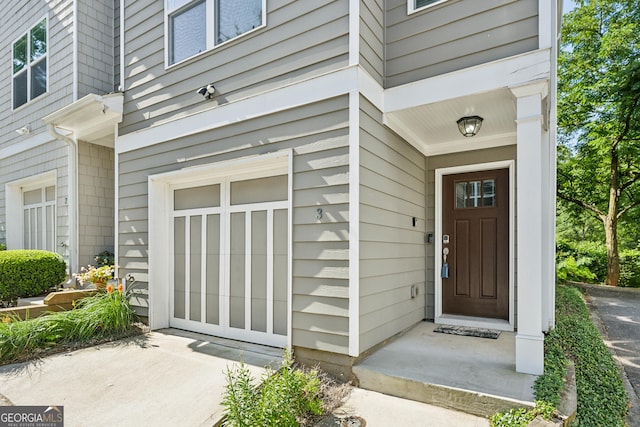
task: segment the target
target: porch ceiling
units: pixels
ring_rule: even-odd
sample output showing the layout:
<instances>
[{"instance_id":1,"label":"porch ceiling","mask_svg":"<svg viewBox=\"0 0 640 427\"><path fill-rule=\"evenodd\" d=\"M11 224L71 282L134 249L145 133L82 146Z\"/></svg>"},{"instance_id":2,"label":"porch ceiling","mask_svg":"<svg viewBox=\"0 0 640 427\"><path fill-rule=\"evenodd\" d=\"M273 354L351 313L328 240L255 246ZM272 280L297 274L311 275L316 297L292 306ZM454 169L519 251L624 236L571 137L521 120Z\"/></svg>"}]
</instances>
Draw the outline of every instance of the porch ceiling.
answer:
<instances>
[{"instance_id":1,"label":"porch ceiling","mask_svg":"<svg viewBox=\"0 0 640 427\"><path fill-rule=\"evenodd\" d=\"M385 113L385 123L424 154L428 156L510 144L515 142L513 138L516 132L516 103L510 89L505 88L492 91L408 108ZM460 134L456 122L460 117L476 115L483 117L484 121L479 132L475 137L467 138Z\"/></svg>"}]
</instances>

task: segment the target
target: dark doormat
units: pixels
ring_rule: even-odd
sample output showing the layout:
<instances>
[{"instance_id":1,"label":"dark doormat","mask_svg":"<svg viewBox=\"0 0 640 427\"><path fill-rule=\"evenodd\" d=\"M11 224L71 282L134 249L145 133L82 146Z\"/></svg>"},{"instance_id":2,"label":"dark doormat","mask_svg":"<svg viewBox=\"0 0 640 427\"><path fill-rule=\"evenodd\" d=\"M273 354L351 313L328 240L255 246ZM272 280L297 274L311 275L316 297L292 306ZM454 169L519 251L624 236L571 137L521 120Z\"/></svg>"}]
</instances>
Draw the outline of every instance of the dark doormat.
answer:
<instances>
[{"instance_id":1,"label":"dark doormat","mask_svg":"<svg viewBox=\"0 0 640 427\"><path fill-rule=\"evenodd\" d=\"M497 339L500 335L500 331L496 330L481 328L476 328L460 326L440 325L434 329L434 332L457 335L478 337L483 338Z\"/></svg>"}]
</instances>

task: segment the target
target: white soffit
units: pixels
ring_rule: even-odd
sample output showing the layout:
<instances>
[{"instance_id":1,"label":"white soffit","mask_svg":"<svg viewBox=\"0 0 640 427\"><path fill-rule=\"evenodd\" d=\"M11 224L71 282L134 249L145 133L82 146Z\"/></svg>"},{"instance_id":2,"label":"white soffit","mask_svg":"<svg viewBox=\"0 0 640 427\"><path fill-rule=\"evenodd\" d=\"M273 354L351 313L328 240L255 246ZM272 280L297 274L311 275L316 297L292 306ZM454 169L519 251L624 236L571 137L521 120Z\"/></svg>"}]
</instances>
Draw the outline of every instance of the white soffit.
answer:
<instances>
[{"instance_id":1,"label":"white soffit","mask_svg":"<svg viewBox=\"0 0 640 427\"><path fill-rule=\"evenodd\" d=\"M516 105L515 100L509 89L505 88L485 93L467 96L386 113L385 120L386 124L426 155L444 154L450 152L471 150L515 143L516 120ZM456 122L460 117L479 115L484 119L481 129L476 136L467 138L461 135Z\"/></svg>"},{"instance_id":2,"label":"white soffit","mask_svg":"<svg viewBox=\"0 0 640 427\"><path fill-rule=\"evenodd\" d=\"M90 94L74 102L43 118L44 122L73 133L75 139L106 146L114 147L115 125L122 121L123 105L123 94L119 93L102 95Z\"/></svg>"}]
</instances>

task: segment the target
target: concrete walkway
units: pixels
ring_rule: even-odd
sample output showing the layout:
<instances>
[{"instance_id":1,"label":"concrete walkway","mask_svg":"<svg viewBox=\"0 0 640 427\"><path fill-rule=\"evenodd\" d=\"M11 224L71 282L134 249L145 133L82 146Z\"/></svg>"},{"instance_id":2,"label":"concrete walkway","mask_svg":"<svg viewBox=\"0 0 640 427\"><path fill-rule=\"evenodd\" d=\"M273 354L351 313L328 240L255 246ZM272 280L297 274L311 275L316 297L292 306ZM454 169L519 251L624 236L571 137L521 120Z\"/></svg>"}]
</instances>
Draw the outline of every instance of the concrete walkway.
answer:
<instances>
[{"instance_id":1,"label":"concrete walkway","mask_svg":"<svg viewBox=\"0 0 640 427\"><path fill-rule=\"evenodd\" d=\"M502 331L498 339L490 339L434 333L436 326L430 322L422 322L372 354L353 369L362 388L369 389L469 413L484 417L513 408L533 405L533 385L537 376L515 372L515 333Z\"/></svg>"},{"instance_id":2,"label":"concrete walkway","mask_svg":"<svg viewBox=\"0 0 640 427\"><path fill-rule=\"evenodd\" d=\"M64 405L65 427L86 426L137 426L212 426L221 419L222 411L220 404L226 382L223 372L241 360L258 377L267 365L278 366L281 361L281 350L171 329L153 332L144 335L81 350L50 356L38 361L4 366L0 366L0 405ZM488 420L458 412L355 388L353 392L336 416L358 416L364 419L369 427L394 425L415 426L488 426Z\"/></svg>"},{"instance_id":3,"label":"concrete walkway","mask_svg":"<svg viewBox=\"0 0 640 427\"><path fill-rule=\"evenodd\" d=\"M623 378L630 400L631 406L628 416L628 422L630 426L640 426L640 289L610 287L598 285L581 285L585 291L594 322L598 328L605 342L622 368Z\"/></svg>"}]
</instances>

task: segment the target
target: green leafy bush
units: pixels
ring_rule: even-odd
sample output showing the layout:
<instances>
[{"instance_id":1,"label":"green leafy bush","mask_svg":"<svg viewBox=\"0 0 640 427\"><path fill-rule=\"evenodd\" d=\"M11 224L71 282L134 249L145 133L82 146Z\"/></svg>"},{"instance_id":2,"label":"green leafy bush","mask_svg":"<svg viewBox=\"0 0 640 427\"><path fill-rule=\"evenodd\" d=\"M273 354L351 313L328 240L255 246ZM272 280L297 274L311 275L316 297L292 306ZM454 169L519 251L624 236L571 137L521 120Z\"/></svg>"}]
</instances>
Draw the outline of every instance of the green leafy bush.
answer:
<instances>
[{"instance_id":1,"label":"green leafy bush","mask_svg":"<svg viewBox=\"0 0 640 427\"><path fill-rule=\"evenodd\" d=\"M576 288L564 286L557 286L556 297L556 322L555 333L565 352L575 362L578 405L577 416L578 425L592 426L624 426L627 409L627 398L618 369L610 352L602 340L597 330L589 318L589 312L579 292Z\"/></svg>"},{"instance_id":2,"label":"green leafy bush","mask_svg":"<svg viewBox=\"0 0 640 427\"><path fill-rule=\"evenodd\" d=\"M33 357L41 350L50 348L62 343L75 342L84 342L122 334L131 328L135 314L129 302L130 294L120 289L115 290L111 289L83 299L79 301L75 309L68 311L59 312L28 320L21 321L11 316L6 316L0 319L0 363L4 364Z\"/></svg>"},{"instance_id":3,"label":"green leafy bush","mask_svg":"<svg viewBox=\"0 0 640 427\"><path fill-rule=\"evenodd\" d=\"M323 414L322 402L319 396L321 385L317 370L304 371L293 368L293 359L290 352L286 351L281 368L275 372L269 369L265 372L260 385L256 385L256 381L252 377L248 369L242 364L238 367L227 370L226 374L227 380L226 390L222 402L226 417L224 425L236 427L271 426L298 426L300 418L309 414L318 415Z\"/></svg>"},{"instance_id":4,"label":"green leafy bush","mask_svg":"<svg viewBox=\"0 0 640 427\"><path fill-rule=\"evenodd\" d=\"M6 249L6 245L2 243L0 243L0 251L5 251Z\"/></svg>"},{"instance_id":5,"label":"green leafy bush","mask_svg":"<svg viewBox=\"0 0 640 427\"><path fill-rule=\"evenodd\" d=\"M491 426L496 427L525 427L538 416L540 416L547 420L551 419L555 410L555 406L545 402L540 401L536 401L533 409L522 408L512 409L503 413L498 413L491 416L490 419Z\"/></svg>"},{"instance_id":6,"label":"green leafy bush","mask_svg":"<svg viewBox=\"0 0 640 427\"><path fill-rule=\"evenodd\" d=\"M64 259L56 253L39 250L8 250L0 252L0 300L9 301L22 297L37 296L63 282L66 277L66 265Z\"/></svg>"},{"instance_id":7,"label":"green leafy bush","mask_svg":"<svg viewBox=\"0 0 640 427\"><path fill-rule=\"evenodd\" d=\"M619 282L620 286L631 287L640 287L640 250L634 249L626 249L620 252L620 275Z\"/></svg>"},{"instance_id":8,"label":"green leafy bush","mask_svg":"<svg viewBox=\"0 0 640 427\"><path fill-rule=\"evenodd\" d=\"M599 426L624 427L627 408L627 396L622 384L619 372L612 356L589 317L589 312L577 288L565 286L556 286L556 327L545 336L545 351L544 374L537 379L534 385L536 408L532 410L521 408L502 413L494 414L490 419L492 427L514 427L527 426L538 414L548 419L560 402L566 369L569 359L573 360L575 365L578 403L576 425L585 426Z\"/></svg>"},{"instance_id":9,"label":"green leafy bush","mask_svg":"<svg viewBox=\"0 0 640 427\"><path fill-rule=\"evenodd\" d=\"M607 256L604 244L587 241L575 242L562 239L558 239L556 246L557 277L560 282L571 281L597 283L605 282L607 270Z\"/></svg>"},{"instance_id":10,"label":"green leafy bush","mask_svg":"<svg viewBox=\"0 0 640 427\"><path fill-rule=\"evenodd\" d=\"M560 282L571 281L594 283L604 283L607 275L607 254L604 243L585 241L575 242L558 238L556 245L557 278ZM619 285L625 287L640 287L640 249L621 249L619 253L620 261L620 270Z\"/></svg>"}]
</instances>

